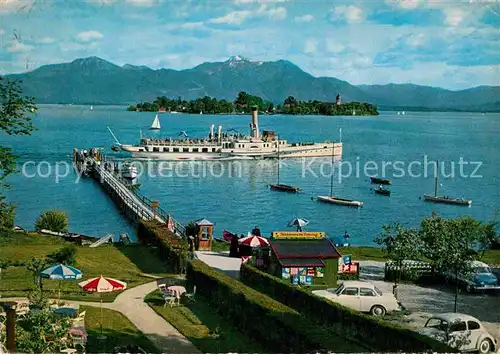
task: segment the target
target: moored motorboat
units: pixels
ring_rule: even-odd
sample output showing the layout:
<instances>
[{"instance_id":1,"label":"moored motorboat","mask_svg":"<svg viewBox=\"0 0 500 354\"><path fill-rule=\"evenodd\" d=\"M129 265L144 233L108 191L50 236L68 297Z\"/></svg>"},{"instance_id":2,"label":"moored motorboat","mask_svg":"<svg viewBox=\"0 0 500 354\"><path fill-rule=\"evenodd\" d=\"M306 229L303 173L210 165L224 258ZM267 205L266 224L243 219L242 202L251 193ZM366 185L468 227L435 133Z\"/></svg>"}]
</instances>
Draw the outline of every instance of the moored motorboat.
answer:
<instances>
[{"instance_id":1,"label":"moored motorboat","mask_svg":"<svg viewBox=\"0 0 500 354\"><path fill-rule=\"evenodd\" d=\"M130 164L131 163L126 163L124 164L123 164L120 170L120 173L123 178L129 179L133 179L137 178L137 168Z\"/></svg>"},{"instance_id":2,"label":"moored motorboat","mask_svg":"<svg viewBox=\"0 0 500 354\"><path fill-rule=\"evenodd\" d=\"M384 179L375 177L370 177L371 183L378 184L392 185L392 181L388 179Z\"/></svg>"},{"instance_id":3,"label":"moored motorboat","mask_svg":"<svg viewBox=\"0 0 500 354\"><path fill-rule=\"evenodd\" d=\"M296 193L300 191L300 188L298 187L293 186L284 184L270 184L269 186L271 190L282 191Z\"/></svg>"},{"instance_id":4,"label":"moored motorboat","mask_svg":"<svg viewBox=\"0 0 500 354\"><path fill-rule=\"evenodd\" d=\"M363 206L363 202L354 200L351 200L340 198L333 196L317 196L317 200L328 203L342 205L346 206L361 207Z\"/></svg>"},{"instance_id":5,"label":"moored motorboat","mask_svg":"<svg viewBox=\"0 0 500 354\"><path fill-rule=\"evenodd\" d=\"M383 195L389 196L391 195L391 191L380 186L380 187L375 189L375 193Z\"/></svg>"}]
</instances>

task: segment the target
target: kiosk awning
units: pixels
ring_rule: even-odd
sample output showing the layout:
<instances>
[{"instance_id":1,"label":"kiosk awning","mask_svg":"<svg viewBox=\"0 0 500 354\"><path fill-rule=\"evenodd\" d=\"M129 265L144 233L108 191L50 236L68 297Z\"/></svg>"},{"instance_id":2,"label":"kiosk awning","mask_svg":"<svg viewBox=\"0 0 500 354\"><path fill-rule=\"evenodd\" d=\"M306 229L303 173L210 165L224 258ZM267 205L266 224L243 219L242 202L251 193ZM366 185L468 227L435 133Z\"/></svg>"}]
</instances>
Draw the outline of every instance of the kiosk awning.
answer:
<instances>
[{"instance_id":1,"label":"kiosk awning","mask_svg":"<svg viewBox=\"0 0 500 354\"><path fill-rule=\"evenodd\" d=\"M317 258L287 258L285 259L279 259L280 264L284 267L324 267L325 265L323 261L321 259Z\"/></svg>"}]
</instances>

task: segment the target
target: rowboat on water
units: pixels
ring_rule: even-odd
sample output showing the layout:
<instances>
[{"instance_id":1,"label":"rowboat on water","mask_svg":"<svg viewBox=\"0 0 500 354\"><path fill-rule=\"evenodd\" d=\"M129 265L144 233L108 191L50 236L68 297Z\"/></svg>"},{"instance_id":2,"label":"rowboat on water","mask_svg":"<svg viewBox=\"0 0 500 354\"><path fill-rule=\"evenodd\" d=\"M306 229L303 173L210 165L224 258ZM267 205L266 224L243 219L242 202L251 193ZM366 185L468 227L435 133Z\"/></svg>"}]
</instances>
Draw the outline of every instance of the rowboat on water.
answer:
<instances>
[{"instance_id":1,"label":"rowboat on water","mask_svg":"<svg viewBox=\"0 0 500 354\"><path fill-rule=\"evenodd\" d=\"M271 190L288 192L295 193L299 192L301 188L293 186L284 184L270 184L269 186Z\"/></svg>"},{"instance_id":2,"label":"rowboat on water","mask_svg":"<svg viewBox=\"0 0 500 354\"><path fill-rule=\"evenodd\" d=\"M381 185L380 187L375 189L375 193L378 194L389 196L391 195L391 191L387 189L382 187Z\"/></svg>"},{"instance_id":3,"label":"rowboat on water","mask_svg":"<svg viewBox=\"0 0 500 354\"><path fill-rule=\"evenodd\" d=\"M371 181L371 183L378 184L391 185L392 183L392 181L388 179L384 179L375 177L370 177Z\"/></svg>"},{"instance_id":4,"label":"rowboat on water","mask_svg":"<svg viewBox=\"0 0 500 354\"><path fill-rule=\"evenodd\" d=\"M363 202L354 200L351 200L340 198L333 196L318 196L317 199L322 202L333 204L343 205L346 206L361 207L363 206Z\"/></svg>"}]
</instances>

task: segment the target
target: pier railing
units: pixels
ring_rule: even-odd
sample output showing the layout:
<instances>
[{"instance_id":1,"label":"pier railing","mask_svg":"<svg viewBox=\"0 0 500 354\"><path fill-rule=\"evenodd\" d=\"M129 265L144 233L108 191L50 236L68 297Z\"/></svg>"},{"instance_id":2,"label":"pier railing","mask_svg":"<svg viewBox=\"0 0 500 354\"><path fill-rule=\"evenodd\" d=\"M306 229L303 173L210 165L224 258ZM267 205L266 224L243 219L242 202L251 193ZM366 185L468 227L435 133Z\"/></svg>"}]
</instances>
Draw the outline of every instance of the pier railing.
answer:
<instances>
[{"instance_id":1,"label":"pier railing","mask_svg":"<svg viewBox=\"0 0 500 354\"><path fill-rule=\"evenodd\" d=\"M126 187L131 184L122 177L114 174L114 173L106 170L102 164L98 166L96 163L96 169L99 169L99 177L111 186L123 201L130 206L135 213L144 220L150 220L154 219L154 215L167 225L167 227L171 228L175 234L184 237L185 235L185 227L177 221L168 213L163 209L159 207L153 209L153 200L150 199L142 195L137 191ZM136 203L134 199L130 197L130 193L134 195L137 199L141 201L141 204Z\"/></svg>"}]
</instances>

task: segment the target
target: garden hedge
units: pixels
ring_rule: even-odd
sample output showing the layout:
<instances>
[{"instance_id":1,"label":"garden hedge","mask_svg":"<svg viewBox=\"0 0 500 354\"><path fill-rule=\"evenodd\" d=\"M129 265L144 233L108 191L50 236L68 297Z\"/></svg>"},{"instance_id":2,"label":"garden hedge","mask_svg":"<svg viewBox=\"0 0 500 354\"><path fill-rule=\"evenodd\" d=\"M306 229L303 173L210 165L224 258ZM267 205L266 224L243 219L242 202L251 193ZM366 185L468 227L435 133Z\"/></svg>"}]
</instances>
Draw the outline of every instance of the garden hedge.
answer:
<instances>
[{"instance_id":1,"label":"garden hedge","mask_svg":"<svg viewBox=\"0 0 500 354\"><path fill-rule=\"evenodd\" d=\"M447 346L433 339L420 335L412 330L350 309L308 292L300 287L293 285L247 264L242 264L240 272L240 280L247 285L294 309L296 309L312 320L324 326L329 333L339 335L345 338L352 338L377 351L392 352L402 351L409 352L457 352Z\"/></svg>"},{"instance_id":2,"label":"garden hedge","mask_svg":"<svg viewBox=\"0 0 500 354\"><path fill-rule=\"evenodd\" d=\"M283 353L302 353L337 351L352 352L367 351L370 347L364 347L351 341L341 339L337 336L327 335L321 327L307 319L298 312L271 298L245 285L239 281L223 274L198 260L188 262L187 271L187 279L190 285L197 285L196 292L207 301L224 317L230 321L243 332L263 343L267 347L274 352Z\"/></svg>"},{"instance_id":3,"label":"garden hedge","mask_svg":"<svg viewBox=\"0 0 500 354\"><path fill-rule=\"evenodd\" d=\"M155 220L146 221L142 220L138 223L138 239L144 244L148 244L157 247L158 256L169 265L174 273L180 273L185 266L187 260L188 248L186 241L172 233L166 226L166 225Z\"/></svg>"}]
</instances>

